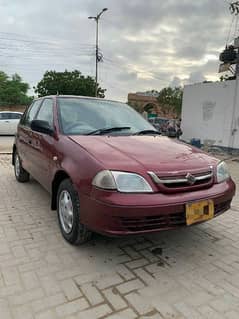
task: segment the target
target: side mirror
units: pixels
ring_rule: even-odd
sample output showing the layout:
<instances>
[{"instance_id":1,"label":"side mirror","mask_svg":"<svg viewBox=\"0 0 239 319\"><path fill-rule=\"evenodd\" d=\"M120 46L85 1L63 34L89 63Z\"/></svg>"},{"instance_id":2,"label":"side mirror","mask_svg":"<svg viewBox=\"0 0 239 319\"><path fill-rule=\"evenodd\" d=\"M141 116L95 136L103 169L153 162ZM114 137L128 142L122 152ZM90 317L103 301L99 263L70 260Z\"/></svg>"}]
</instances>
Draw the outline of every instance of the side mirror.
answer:
<instances>
[{"instance_id":1,"label":"side mirror","mask_svg":"<svg viewBox=\"0 0 239 319\"><path fill-rule=\"evenodd\" d=\"M37 120L33 120L31 123L31 129L34 131L49 135L53 136L54 130L52 129L47 121Z\"/></svg>"}]
</instances>

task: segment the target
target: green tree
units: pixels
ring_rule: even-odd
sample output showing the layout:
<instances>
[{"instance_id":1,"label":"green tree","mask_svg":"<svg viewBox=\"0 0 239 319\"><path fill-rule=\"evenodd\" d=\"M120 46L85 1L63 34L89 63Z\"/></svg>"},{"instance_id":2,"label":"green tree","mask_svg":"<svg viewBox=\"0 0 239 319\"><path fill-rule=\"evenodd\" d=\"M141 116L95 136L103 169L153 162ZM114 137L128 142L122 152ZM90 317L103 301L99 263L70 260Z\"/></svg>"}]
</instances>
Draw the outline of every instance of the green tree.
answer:
<instances>
[{"instance_id":1,"label":"green tree","mask_svg":"<svg viewBox=\"0 0 239 319\"><path fill-rule=\"evenodd\" d=\"M83 76L77 69L71 72L66 70L63 72L49 71L45 72L43 78L37 85L34 89L36 94L40 97L48 95L62 94L63 95L74 95L91 96L95 96L95 79L89 76ZM98 84L98 96L104 99L105 95L106 90L99 87Z\"/></svg>"},{"instance_id":2,"label":"green tree","mask_svg":"<svg viewBox=\"0 0 239 319\"><path fill-rule=\"evenodd\" d=\"M29 86L28 84L23 82L21 77L17 74L15 74L10 77L5 73L1 71L0 72L0 103L2 104L21 105L25 105L30 104L33 99L33 97L31 97L27 96L27 91L29 90Z\"/></svg>"},{"instance_id":3,"label":"green tree","mask_svg":"<svg viewBox=\"0 0 239 319\"><path fill-rule=\"evenodd\" d=\"M159 94L158 99L157 97L158 102L162 108L164 110L167 112L171 110L175 111L178 115L181 113L182 104L183 90L181 87L172 88L170 87L166 87L159 92Z\"/></svg>"}]
</instances>

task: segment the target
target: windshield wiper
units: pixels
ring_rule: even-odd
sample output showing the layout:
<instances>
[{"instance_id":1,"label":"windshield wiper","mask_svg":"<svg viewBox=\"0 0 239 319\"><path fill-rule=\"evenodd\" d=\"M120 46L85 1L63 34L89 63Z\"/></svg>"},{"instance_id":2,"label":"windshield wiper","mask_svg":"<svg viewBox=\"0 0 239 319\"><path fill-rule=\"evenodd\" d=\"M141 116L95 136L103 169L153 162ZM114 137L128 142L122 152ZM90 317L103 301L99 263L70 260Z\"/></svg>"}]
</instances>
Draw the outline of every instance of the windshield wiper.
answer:
<instances>
[{"instance_id":1,"label":"windshield wiper","mask_svg":"<svg viewBox=\"0 0 239 319\"><path fill-rule=\"evenodd\" d=\"M106 128L98 129L86 134L87 135L99 135L108 133L113 132L115 132L123 130L128 130L132 128L130 127L126 127L126 126L124 127L116 127Z\"/></svg>"},{"instance_id":2,"label":"windshield wiper","mask_svg":"<svg viewBox=\"0 0 239 319\"><path fill-rule=\"evenodd\" d=\"M144 130L137 132L132 135L153 135L153 134L157 135L161 135L161 133L155 130Z\"/></svg>"}]
</instances>

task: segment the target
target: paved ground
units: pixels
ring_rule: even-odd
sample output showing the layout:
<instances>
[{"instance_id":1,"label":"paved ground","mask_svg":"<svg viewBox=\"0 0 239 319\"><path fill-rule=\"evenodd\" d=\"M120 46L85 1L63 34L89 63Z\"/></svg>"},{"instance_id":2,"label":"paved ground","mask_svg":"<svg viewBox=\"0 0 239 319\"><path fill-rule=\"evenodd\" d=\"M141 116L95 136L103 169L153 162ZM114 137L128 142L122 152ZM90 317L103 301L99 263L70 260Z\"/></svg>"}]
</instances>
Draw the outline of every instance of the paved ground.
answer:
<instances>
[{"instance_id":1,"label":"paved ground","mask_svg":"<svg viewBox=\"0 0 239 319\"><path fill-rule=\"evenodd\" d=\"M0 154L3 153L11 153L12 151L12 147L14 139L14 136L0 136Z\"/></svg>"},{"instance_id":2,"label":"paved ground","mask_svg":"<svg viewBox=\"0 0 239 319\"><path fill-rule=\"evenodd\" d=\"M196 319L200 318L217 319L238 319L239 303L239 198L234 201L232 210L220 217L208 223L178 231L164 232L156 235L126 239L110 239L97 235L86 245L79 247L72 247L64 241L60 234L55 213L49 210L50 197L34 180L27 184L18 184L14 178L9 156L0 155L0 314L0 319L28 319L32 318L41 319L67 318L72 319L95 319L99 318L120 319L142 318L149 319ZM229 162L235 178L239 183L238 162Z\"/></svg>"}]
</instances>

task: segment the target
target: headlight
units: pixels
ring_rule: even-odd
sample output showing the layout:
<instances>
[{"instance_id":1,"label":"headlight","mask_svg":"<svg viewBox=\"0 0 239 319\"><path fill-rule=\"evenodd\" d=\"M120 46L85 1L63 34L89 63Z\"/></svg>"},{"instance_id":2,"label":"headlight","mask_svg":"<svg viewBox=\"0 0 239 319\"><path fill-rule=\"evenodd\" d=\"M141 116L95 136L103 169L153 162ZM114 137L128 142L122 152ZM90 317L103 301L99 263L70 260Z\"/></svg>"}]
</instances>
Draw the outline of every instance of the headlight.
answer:
<instances>
[{"instance_id":1,"label":"headlight","mask_svg":"<svg viewBox=\"0 0 239 319\"><path fill-rule=\"evenodd\" d=\"M230 178L230 175L229 170L226 163L224 161L220 162L217 166L217 182L220 183Z\"/></svg>"},{"instance_id":2,"label":"headlight","mask_svg":"<svg viewBox=\"0 0 239 319\"><path fill-rule=\"evenodd\" d=\"M153 191L151 187L147 181L141 176L137 174L133 173L122 172L118 171L113 171L106 170L99 172L94 178L91 184L99 188L111 190L118 190L119 192L130 193L152 193Z\"/></svg>"}]
</instances>

